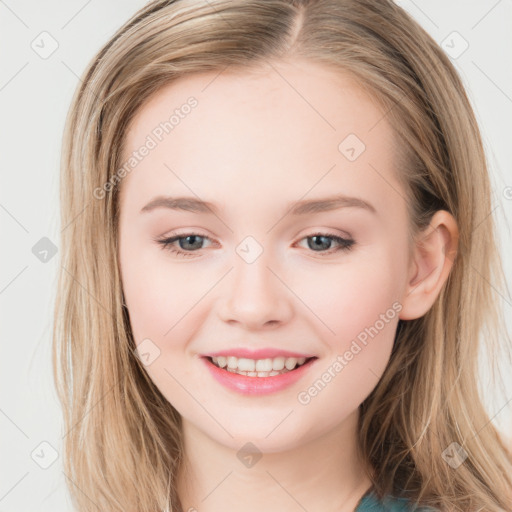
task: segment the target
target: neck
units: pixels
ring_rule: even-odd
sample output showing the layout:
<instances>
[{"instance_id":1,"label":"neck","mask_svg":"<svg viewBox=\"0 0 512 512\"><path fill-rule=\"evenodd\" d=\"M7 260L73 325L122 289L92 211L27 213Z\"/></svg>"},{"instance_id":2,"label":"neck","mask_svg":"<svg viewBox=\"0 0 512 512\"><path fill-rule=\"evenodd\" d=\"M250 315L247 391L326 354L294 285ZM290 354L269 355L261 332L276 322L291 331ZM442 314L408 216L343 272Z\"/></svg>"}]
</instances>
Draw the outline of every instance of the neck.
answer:
<instances>
[{"instance_id":1,"label":"neck","mask_svg":"<svg viewBox=\"0 0 512 512\"><path fill-rule=\"evenodd\" d=\"M256 463L244 465L237 456L238 450L227 447L210 438L183 419L183 428L185 452L184 464L178 476L178 491L183 511L195 510L202 512L212 512L220 510L239 510L243 504L244 512L294 510L321 510L325 512L353 512L360 499L370 487L371 483L357 449L357 423L359 410L355 410L343 423L319 438L300 443L295 448L280 452L264 453Z\"/></svg>"}]
</instances>

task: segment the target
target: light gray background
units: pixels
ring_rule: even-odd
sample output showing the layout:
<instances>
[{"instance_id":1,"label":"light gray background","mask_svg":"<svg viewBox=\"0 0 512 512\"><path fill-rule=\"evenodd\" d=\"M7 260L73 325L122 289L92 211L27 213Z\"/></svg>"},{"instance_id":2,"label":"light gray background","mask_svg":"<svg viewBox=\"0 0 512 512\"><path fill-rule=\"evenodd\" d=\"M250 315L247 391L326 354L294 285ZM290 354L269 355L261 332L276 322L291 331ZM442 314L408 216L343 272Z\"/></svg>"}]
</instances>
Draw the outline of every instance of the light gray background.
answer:
<instances>
[{"instance_id":1,"label":"light gray background","mask_svg":"<svg viewBox=\"0 0 512 512\"><path fill-rule=\"evenodd\" d=\"M2 186L0 192L0 208L4 261L0 268L0 291L2 340L0 414L1 469L0 482L0 512L71 511L61 464L61 415L52 382L50 348L54 294L58 256L43 262L31 251L43 236L59 244L58 195L58 171L63 123L73 92L86 65L100 47L144 2L140 0L74 0L65 2L0 0L0 35L1 55L0 78ZM500 227L503 255L510 255L512 247L509 220L512 216L512 4L510 0L449 1L445 0L399 0L400 4L449 52L465 83L482 130L492 174L494 213ZM512 384L509 380L505 392L499 393L486 385L486 402L494 423L511 433ZM502 298L505 315L511 317L512 301L509 295ZM507 282L511 283L512 263L510 256L506 263ZM51 49L52 38L59 46L50 56L40 54ZM504 360L502 368L510 374L512 364ZM458 56L463 49L464 39L470 46Z\"/></svg>"}]
</instances>

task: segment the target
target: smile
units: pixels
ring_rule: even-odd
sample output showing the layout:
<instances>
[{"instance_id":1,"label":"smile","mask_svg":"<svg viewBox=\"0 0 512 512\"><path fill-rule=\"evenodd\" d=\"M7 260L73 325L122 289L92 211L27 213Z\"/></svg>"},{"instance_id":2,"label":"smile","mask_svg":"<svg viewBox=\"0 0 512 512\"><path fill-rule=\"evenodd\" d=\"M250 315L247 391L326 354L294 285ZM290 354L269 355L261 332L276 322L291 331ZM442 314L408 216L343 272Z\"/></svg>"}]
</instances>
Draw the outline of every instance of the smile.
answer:
<instances>
[{"instance_id":1,"label":"smile","mask_svg":"<svg viewBox=\"0 0 512 512\"><path fill-rule=\"evenodd\" d=\"M291 371L304 364L308 359L304 358L284 357L280 357L261 359L238 358L234 356L220 356L211 358L213 364L228 371L241 375L245 375L251 377L265 377L279 375Z\"/></svg>"},{"instance_id":2,"label":"smile","mask_svg":"<svg viewBox=\"0 0 512 512\"><path fill-rule=\"evenodd\" d=\"M218 357L201 357L214 379L228 389L244 394L253 395L259 395L277 392L291 385L305 375L318 358L314 357L306 358L280 357L261 359L238 358L233 356L220 356Z\"/></svg>"}]
</instances>

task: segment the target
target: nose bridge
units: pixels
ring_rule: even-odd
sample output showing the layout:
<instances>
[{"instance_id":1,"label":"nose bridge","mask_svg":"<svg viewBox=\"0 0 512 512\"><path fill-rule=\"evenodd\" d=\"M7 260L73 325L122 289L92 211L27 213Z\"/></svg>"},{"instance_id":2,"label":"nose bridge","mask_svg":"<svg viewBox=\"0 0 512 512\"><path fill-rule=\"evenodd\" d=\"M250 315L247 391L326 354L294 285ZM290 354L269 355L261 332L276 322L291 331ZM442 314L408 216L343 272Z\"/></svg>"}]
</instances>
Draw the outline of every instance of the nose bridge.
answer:
<instances>
[{"instance_id":1,"label":"nose bridge","mask_svg":"<svg viewBox=\"0 0 512 512\"><path fill-rule=\"evenodd\" d=\"M286 320L291 313L290 294L282 282L275 274L279 272L279 266L272 257L272 249L266 248L253 237L247 236L236 248L236 253L234 257L234 268L232 272L232 279L227 291L222 312L224 321L235 321L253 327L262 326L267 323L280 323Z\"/></svg>"}]
</instances>

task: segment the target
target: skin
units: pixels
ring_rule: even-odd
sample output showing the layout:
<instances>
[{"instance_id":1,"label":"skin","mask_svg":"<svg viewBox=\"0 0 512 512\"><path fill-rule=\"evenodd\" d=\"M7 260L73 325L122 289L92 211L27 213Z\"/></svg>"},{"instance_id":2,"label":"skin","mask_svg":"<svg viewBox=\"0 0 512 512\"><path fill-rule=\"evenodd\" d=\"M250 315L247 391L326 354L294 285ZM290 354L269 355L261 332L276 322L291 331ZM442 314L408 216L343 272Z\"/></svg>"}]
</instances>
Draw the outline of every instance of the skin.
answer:
<instances>
[{"instance_id":1,"label":"skin","mask_svg":"<svg viewBox=\"0 0 512 512\"><path fill-rule=\"evenodd\" d=\"M124 295L136 344L148 337L161 353L146 369L152 380L183 417L186 465L180 475L178 490L185 511L194 506L200 512L238 509L242 502L246 511L352 511L370 485L356 447L358 407L374 388L388 363L399 318L406 320L424 315L434 302L448 276L453 259L446 256L456 249L457 227L451 215L441 210L413 247L409 246L406 196L394 174L394 135L378 105L349 77L308 61L288 60L244 72L201 73L181 79L157 92L138 112L126 134L125 158L144 143L148 134L192 95L199 103L122 181L119 227L119 255ZM318 356L318 360L303 379L283 391L262 397L242 395L227 389L213 379L198 357L203 353L241 346L253 348L274 347ZM372 325L397 302L402 307L320 392L305 405L297 400L298 393L308 389L365 328ZM288 203L302 199L324 198L336 193L361 198L373 205L377 213L354 207L296 217L286 213ZM150 212L139 211L157 195L192 196L219 204L219 215L157 208ZM191 232L207 238L195 243L175 242L174 247L194 254L180 258L154 241L179 234L187 237ZM248 235L257 240L264 252L250 265L236 253L237 246ZM352 132L367 146L355 161L349 161L337 147ZM321 249L310 248L311 237L318 231L355 240L350 250L334 252L338 245L333 239L320 239ZM245 467L236 454L249 441L264 455L253 466Z\"/></svg>"}]
</instances>

